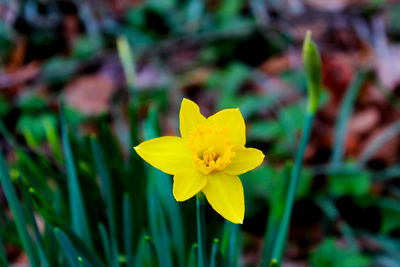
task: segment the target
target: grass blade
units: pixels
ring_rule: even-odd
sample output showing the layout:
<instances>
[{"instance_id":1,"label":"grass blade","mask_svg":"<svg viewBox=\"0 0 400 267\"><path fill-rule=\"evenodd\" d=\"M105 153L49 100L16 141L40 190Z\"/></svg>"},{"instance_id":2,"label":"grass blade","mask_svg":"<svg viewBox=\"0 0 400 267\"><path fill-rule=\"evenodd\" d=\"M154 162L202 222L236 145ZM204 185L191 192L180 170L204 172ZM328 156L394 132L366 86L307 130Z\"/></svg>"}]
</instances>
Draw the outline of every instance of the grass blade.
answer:
<instances>
[{"instance_id":1,"label":"grass blade","mask_svg":"<svg viewBox=\"0 0 400 267\"><path fill-rule=\"evenodd\" d=\"M52 196L53 194L51 189L48 184L48 182L45 178L43 174L43 170L38 165L37 161L35 161L24 151L20 149L16 149L15 153L18 161L18 170L20 171L23 178L30 177L24 181L31 187L32 187L51 203L53 199Z\"/></svg>"},{"instance_id":2,"label":"grass blade","mask_svg":"<svg viewBox=\"0 0 400 267\"><path fill-rule=\"evenodd\" d=\"M197 257L198 259L197 255L198 247L197 243L194 243L191 248L190 251L188 259L188 263L187 266L196 267L198 266L198 262Z\"/></svg>"},{"instance_id":3,"label":"grass blade","mask_svg":"<svg viewBox=\"0 0 400 267\"><path fill-rule=\"evenodd\" d=\"M57 266L58 264L58 259L59 253L54 253L55 248L57 248L58 244L58 243L55 236L53 227L49 225L47 221L45 220L44 219L45 226L43 238L44 246L47 252L51 252L53 253L48 253L48 259L50 263L50 266Z\"/></svg>"},{"instance_id":4,"label":"grass blade","mask_svg":"<svg viewBox=\"0 0 400 267\"><path fill-rule=\"evenodd\" d=\"M224 264L227 266L237 266L237 261L239 257L238 252L239 254L239 245L240 245L238 236L239 232L239 230L238 225L232 223L228 221L226 221L223 228L223 232L221 244L221 254L223 258Z\"/></svg>"},{"instance_id":5,"label":"grass blade","mask_svg":"<svg viewBox=\"0 0 400 267\"><path fill-rule=\"evenodd\" d=\"M123 209L124 233L123 231L124 237L124 246L127 259L127 265L128 267L133 266L133 262L134 258L133 254L132 233L133 226L132 213L129 194L125 193L124 195L123 202Z\"/></svg>"},{"instance_id":6,"label":"grass blade","mask_svg":"<svg viewBox=\"0 0 400 267\"><path fill-rule=\"evenodd\" d=\"M26 214L31 225L33 229L33 233L36 240L36 245L41 263L44 267L48 267L50 266L45 252L42 237L39 231L34 214L34 210L31 197L22 179L23 178L19 178L19 182L22 193L26 207Z\"/></svg>"},{"instance_id":7,"label":"grass blade","mask_svg":"<svg viewBox=\"0 0 400 267\"><path fill-rule=\"evenodd\" d=\"M112 266L112 258L109 244L110 244L107 231L106 230L103 224L99 224L98 226L100 233L103 245L104 251L106 256L107 264L108 266Z\"/></svg>"},{"instance_id":8,"label":"grass blade","mask_svg":"<svg viewBox=\"0 0 400 267\"><path fill-rule=\"evenodd\" d=\"M59 213L57 213L53 206L38 192L33 188L31 186L29 189L29 193L33 202L33 204L35 208L47 223L49 223L54 226L54 225L58 226L65 225L65 221L63 220L66 218L61 217Z\"/></svg>"},{"instance_id":9,"label":"grass blade","mask_svg":"<svg viewBox=\"0 0 400 267\"><path fill-rule=\"evenodd\" d=\"M87 213L86 213L83 199L78 179L74 161L69 139L66 120L64 116L64 106L61 100L61 105L60 118L62 139L64 150L65 163L67 169L68 189L70 206L70 210L72 222L72 228L76 233L88 246L90 249L92 246L91 237L90 233L90 229L88 224Z\"/></svg>"},{"instance_id":10,"label":"grass blade","mask_svg":"<svg viewBox=\"0 0 400 267\"><path fill-rule=\"evenodd\" d=\"M119 267L118 258L117 235L115 223L114 218L115 215L114 210L113 196L111 184L109 174L105 166L106 166L104 158L103 153L96 139L91 137L91 145L96 171L100 179L100 188L106 205L108 222L110 227L110 244L111 248L109 261L109 265Z\"/></svg>"},{"instance_id":11,"label":"grass blade","mask_svg":"<svg viewBox=\"0 0 400 267\"><path fill-rule=\"evenodd\" d=\"M159 188L159 181L163 178L164 174L158 170L148 166L148 168L146 168L148 180L147 196L148 212L150 228L150 233L155 242L156 251L160 261L162 260L164 266L172 266L172 244L171 240L172 236L169 231L165 218L167 212L162 205L164 194L159 192L164 192L165 188ZM157 108L152 107L149 113L149 117L144 125L144 138L149 139L159 136L160 130L157 115Z\"/></svg>"},{"instance_id":12,"label":"grass blade","mask_svg":"<svg viewBox=\"0 0 400 267\"><path fill-rule=\"evenodd\" d=\"M172 194L172 186L170 176L161 172L153 170L149 170L149 176L157 172L157 181L154 185L154 189L158 196L162 204L163 211L165 212L170 228L170 235L173 249L175 249L178 262L177 264L182 267L184 266L184 253L185 249L184 234L184 230L181 213L179 207ZM150 107L148 118L145 122L143 131L146 139L150 139L158 137L161 134L160 123L158 115L158 111L156 106Z\"/></svg>"},{"instance_id":13,"label":"grass blade","mask_svg":"<svg viewBox=\"0 0 400 267\"><path fill-rule=\"evenodd\" d=\"M216 237L213 241L213 243L211 253L210 263L210 267L216 267L217 265L218 248L219 244L219 241Z\"/></svg>"},{"instance_id":14,"label":"grass blade","mask_svg":"<svg viewBox=\"0 0 400 267\"><path fill-rule=\"evenodd\" d=\"M367 76L367 71L361 71L356 74L353 80L349 86L344 97L340 108L340 112L337 118L336 125L335 136L334 141L335 139L333 150L332 161L332 165L335 166L341 161L344 151L343 152L345 138L347 133L347 124L348 120L351 116L353 110L353 106L357 96Z\"/></svg>"},{"instance_id":15,"label":"grass blade","mask_svg":"<svg viewBox=\"0 0 400 267\"><path fill-rule=\"evenodd\" d=\"M131 146L129 158L129 165L126 173L127 177L132 177L132 179L126 179L126 187L130 195L131 204L132 210L135 210L134 224L137 229L143 229L146 224L147 213L146 212L147 210L143 208L146 204L147 179L145 179L146 175L145 169L144 162L138 155L134 150L133 147L139 144L139 122L136 107L134 103L132 102L129 107L130 129ZM141 237L139 231L134 231L132 234L136 243L139 243Z\"/></svg>"},{"instance_id":16,"label":"grass blade","mask_svg":"<svg viewBox=\"0 0 400 267\"><path fill-rule=\"evenodd\" d=\"M3 242L0 234L0 265L3 266L7 267L9 266L8 263L6 255L4 248Z\"/></svg>"},{"instance_id":17,"label":"grass blade","mask_svg":"<svg viewBox=\"0 0 400 267\"><path fill-rule=\"evenodd\" d=\"M68 262L71 267L79 267L78 257L79 257L74 248L72 244L61 230L57 229L55 229L55 233L56 239L57 239Z\"/></svg>"},{"instance_id":18,"label":"grass blade","mask_svg":"<svg viewBox=\"0 0 400 267\"><path fill-rule=\"evenodd\" d=\"M17 195L15 190L4 158L1 152L0 155L0 181L5 195L11 210L14 217L15 222L18 234L21 239L21 242L28 257L33 267L39 266L39 262L36 251L35 251L32 238L29 234L26 223L26 220L22 206L18 199Z\"/></svg>"},{"instance_id":19,"label":"grass blade","mask_svg":"<svg viewBox=\"0 0 400 267\"><path fill-rule=\"evenodd\" d=\"M64 233L64 232L57 228L54 231L57 240L60 245L65 256L71 267L79 267L80 265L78 258L80 257L79 255L75 249L72 243Z\"/></svg>"},{"instance_id":20,"label":"grass blade","mask_svg":"<svg viewBox=\"0 0 400 267\"><path fill-rule=\"evenodd\" d=\"M204 218L205 200L205 196L201 193L200 193L196 195L196 210L197 226L197 230L198 252L198 266L200 267L204 267L206 263L205 238L205 225Z\"/></svg>"},{"instance_id":21,"label":"grass blade","mask_svg":"<svg viewBox=\"0 0 400 267\"><path fill-rule=\"evenodd\" d=\"M178 260L177 264L182 267L185 266L184 257L185 253L184 230L184 226L182 222L182 217L180 209L177 202L175 200L172 195L172 186L170 177L164 173L160 174L157 180L157 191L159 195L165 211L167 220L170 226L170 233L172 245L176 252L177 260Z\"/></svg>"},{"instance_id":22,"label":"grass blade","mask_svg":"<svg viewBox=\"0 0 400 267\"><path fill-rule=\"evenodd\" d=\"M135 266L160 266L161 262L157 262L156 259L157 259L157 255L156 248L153 242L149 236L145 234L143 234L143 236L141 240L138 248L136 260L135 262Z\"/></svg>"},{"instance_id":23,"label":"grass blade","mask_svg":"<svg viewBox=\"0 0 400 267\"><path fill-rule=\"evenodd\" d=\"M42 120L43 127L49 144L51 149L53 153L54 159L58 162L62 162L62 152L58 133L56 128L54 124L48 117L43 117Z\"/></svg>"},{"instance_id":24,"label":"grass blade","mask_svg":"<svg viewBox=\"0 0 400 267\"><path fill-rule=\"evenodd\" d=\"M284 211L285 199L286 194L286 190L290 175L290 171L292 167L291 164L286 164L282 172L282 176L278 178L278 181L275 187L275 193L273 197L270 201L270 210L268 218L263 250L261 266L266 266L272 259L272 252L275 242Z\"/></svg>"},{"instance_id":25,"label":"grass blade","mask_svg":"<svg viewBox=\"0 0 400 267\"><path fill-rule=\"evenodd\" d=\"M163 210L161 206L160 199L155 193L155 179L158 178L156 175L157 170L150 169L149 182L148 190L147 194L148 212L150 228L150 232L153 237L155 241L155 249L158 260L163 262L163 266L167 267L172 266L172 260L171 245L169 233L167 227Z\"/></svg>"},{"instance_id":26,"label":"grass blade","mask_svg":"<svg viewBox=\"0 0 400 267\"><path fill-rule=\"evenodd\" d=\"M69 266L80 266L81 264L79 258L81 258L85 266L90 267L102 267L104 266L101 261L99 261L97 257L89 251L85 244L72 233L69 233L69 236L59 228L55 228L54 233L57 240L62 249L62 251L70 264Z\"/></svg>"}]
</instances>

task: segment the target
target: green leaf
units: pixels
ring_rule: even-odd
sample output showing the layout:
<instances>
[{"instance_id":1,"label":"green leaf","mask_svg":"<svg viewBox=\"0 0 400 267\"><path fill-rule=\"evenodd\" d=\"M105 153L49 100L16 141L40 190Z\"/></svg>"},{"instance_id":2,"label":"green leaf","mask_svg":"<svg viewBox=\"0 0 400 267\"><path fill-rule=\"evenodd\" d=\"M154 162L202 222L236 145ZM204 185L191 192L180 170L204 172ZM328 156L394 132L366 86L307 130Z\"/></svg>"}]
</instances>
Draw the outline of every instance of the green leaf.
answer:
<instances>
[{"instance_id":1,"label":"green leaf","mask_svg":"<svg viewBox=\"0 0 400 267\"><path fill-rule=\"evenodd\" d=\"M72 50L72 54L74 58L81 59L89 59L95 56L96 53L102 48L103 44L103 40L100 35L95 35L97 36L82 36L77 39L74 43Z\"/></svg>"},{"instance_id":2,"label":"green leaf","mask_svg":"<svg viewBox=\"0 0 400 267\"><path fill-rule=\"evenodd\" d=\"M133 229L135 229L133 225L132 213L131 204L130 206L131 201L128 193L125 193L123 199L123 218L124 226L123 224L124 229L123 234L124 232L124 246L125 252L127 256L127 265L128 267L133 266L133 261L134 259L133 252L132 237L133 239L132 233Z\"/></svg>"},{"instance_id":3,"label":"green leaf","mask_svg":"<svg viewBox=\"0 0 400 267\"><path fill-rule=\"evenodd\" d=\"M239 226L228 221L225 221L224 227L223 228L223 232L221 244L221 254L223 258L224 264L224 266L237 266L239 257L240 245L239 230Z\"/></svg>"},{"instance_id":4,"label":"green leaf","mask_svg":"<svg viewBox=\"0 0 400 267\"><path fill-rule=\"evenodd\" d=\"M235 18L239 15L239 12L244 4L243 1L237 0L223 0L222 2L221 0L221 5L218 10L217 9L216 15L219 20L220 26L224 27L230 25Z\"/></svg>"},{"instance_id":5,"label":"green leaf","mask_svg":"<svg viewBox=\"0 0 400 267\"><path fill-rule=\"evenodd\" d=\"M197 243L194 243L191 248L189 254L188 258L188 262L187 266L191 266L195 267L198 266L198 259L197 255L198 247Z\"/></svg>"},{"instance_id":6,"label":"green leaf","mask_svg":"<svg viewBox=\"0 0 400 267\"><path fill-rule=\"evenodd\" d=\"M279 262L275 259L272 259L269 264L268 267L279 267L280 266Z\"/></svg>"},{"instance_id":7,"label":"green leaf","mask_svg":"<svg viewBox=\"0 0 400 267\"><path fill-rule=\"evenodd\" d=\"M374 202L377 206L381 208L382 219L381 228L381 232L389 234L391 230L392 231L396 229L400 228L400 203L396 199L386 198L381 198L383 197L376 199Z\"/></svg>"},{"instance_id":8,"label":"green leaf","mask_svg":"<svg viewBox=\"0 0 400 267\"><path fill-rule=\"evenodd\" d=\"M39 164L37 160L30 156L25 151L21 149L17 149L16 152L17 160L18 158L17 167L25 182L31 187L32 187L38 192L46 199L50 202L53 201L53 194L52 190L49 186L45 176L43 174L44 168Z\"/></svg>"},{"instance_id":9,"label":"green leaf","mask_svg":"<svg viewBox=\"0 0 400 267\"><path fill-rule=\"evenodd\" d=\"M26 187L26 186L21 178L19 178L19 182L24 200L25 205L26 209L26 214L28 219L27 222L29 221L33 229L33 233L36 240L36 245L39 257L41 262L44 267L50 267L44 247L42 237L35 219L33 206L31 196L28 191Z\"/></svg>"},{"instance_id":10,"label":"green leaf","mask_svg":"<svg viewBox=\"0 0 400 267\"><path fill-rule=\"evenodd\" d=\"M160 199L157 195L154 190L156 181L153 181L157 178L161 178L154 175L149 174L149 183L147 195L148 211L148 217L150 232L154 237L155 243L155 249L157 257L159 260L159 262L163 262L163 266L172 266L172 258L171 241L169 233L167 227L165 219L165 215L163 210L161 206ZM150 171L159 172L156 170L148 170Z\"/></svg>"},{"instance_id":11,"label":"green leaf","mask_svg":"<svg viewBox=\"0 0 400 267\"><path fill-rule=\"evenodd\" d=\"M162 262L164 265L164 261L157 261L158 258L155 246L153 242L149 236L145 234L143 234L138 248L137 255L135 262L135 266L158 266Z\"/></svg>"},{"instance_id":12,"label":"green leaf","mask_svg":"<svg viewBox=\"0 0 400 267\"><path fill-rule=\"evenodd\" d=\"M329 189L330 193L334 196L341 196L345 195L360 196L369 192L371 184L371 177L369 173L365 172L359 173L335 174L329 175Z\"/></svg>"},{"instance_id":13,"label":"green leaf","mask_svg":"<svg viewBox=\"0 0 400 267\"><path fill-rule=\"evenodd\" d=\"M53 153L54 158L57 162L61 163L62 161L62 155L61 142L60 142L58 133L57 128L57 122L55 118L47 116L43 116L42 118L42 122L46 137Z\"/></svg>"},{"instance_id":14,"label":"green leaf","mask_svg":"<svg viewBox=\"0 0 400 267\"><path fill-rule=\"evenodd\" d=\"M276 102L276 97L272 96L246 95L238 97L237 96L237 101L235 101L236 104L245 119L246 119L255 114L260 112L260 110L268 110L268 109L273 107L273 106Z\"/></svg>"},{"instance_id":15,"label":"green leaf","mask_svg":"<svg viewBox=\"0 0 400 267\"><path fill-rule=\"evenodd\" d=\"M113 263L112 254L110 247L110 242L108 236L108 234L103 224L100 223L98 226L100 233L106 258L107 266L112 266Z\"/></svg>"},{"instance_id":16,"label":"green leaf","mask_svg":"<svg viewBox=\"0 0 400 267\"><path fill-rule=\"evenodd\" d=\"M342 101L339 113L337 117L333 150L332 155L332 166L339 164L342 159L344 153L343 149L345 146L344 144L347 132L347 123L352 114L353 110L353 106L355 101L362 86L363 85L368 73L365 71L360 71L354 75L353 79L346 91L346 93Z\"/></svg>"},{"instance_id":17,"label":"green leaf","mask_svg":"<svg viewBox=\"0 0 400 267\"><path fill-rule=\"evenodd\" d=\"M69 80L78 69L79 63L76 59L65 58L61 57L53 57L47 61L43 66L42 71L42 76L45 82L51 85L57 84L61 84Z\"/></svg>"},{"instance_id":18,"label":"green leaf","mask_svg":"<svg viewBox=\"0 0 400 267\"><path fill-rule=\"evenodd\" d=\"M103 263L99 259L96 254L93 253L83 242L80 238L76 236L76 234L71 231L67 229L65 232L58 228L55 228L54 233L56 238L62 249L62 252L74 262L80 264L78 258L81 257L85 265L89 267L104 267Z\"/></svg>"},{"instance_id":19,"label":"green leaf","mask_svg":"<svg viewBox=\"0 0 400 267\"><path fill-rule=\"evenodd\" d=\"M248 138L251 139L261 140L266 141L275 140L281 138L284 133L284 132L281 125L279 121L273 120L265 120L261 121L258 121L253 123L249 125L248 130Z\"/></svg>"},{"instance_id":20,"label":"green leaf","mask_svg":"<svg viewBox=\"0 0 400 267\"><path fill-rule=\"evenodd\" d=\"M290 175L292 165L287 163L281 174L278 178L276 183L272 186L267 187L274 192L271 196L270 203L270 210L266 228L266 231L264 244L262 258L262 266L266 266L270 262L272 261L272 253L281 221L283 216L283 211L285 206L286 196L286 190Z\"/></svg>"},{"instance_id":21,"label":"green leaf","mask_svg":"<svg viewBox=\"0 0 400 267\"><path fill-rule=\"evenodd\" d=\"M24 249L27 254L31 264L35 267L40 266L36 251L34 247L34 243L27 229L26 220L22 206L18 199L18 197L12 183L10 175L5 161L1 152L0 154L0 181L5 195L13 215L19 236Z\"/></svg>"},{"instance_id":22,"label":"green leaf","mask_svg":"<svg viewBox=\"0 0 400 267\"><path fill-rule=\"evenodd\" d=\"M319 246L311 255L310 261L312 266L319 267L361 267L368 266L371 262L369 258L365 256L361 255L354 251L347 248L342 248L337 245L335 239L325 239Z\"/></svg>"},{"instance_id":23,"label":"green leaf","mask_svg":"<svg viewBox=\"0 0 400 267\"><path fill-rule=\"evenodd\" d=\"M216 238L214 238L212 246L211 254L210 259L210 267L215 267L217 266L218 258L217 260L218 254L219 240Z\"/></svg>"},{"instance_id":24,"label":"green leaf","mask_svg":"<svg viewBox=\"0 0 400 267\"><path fill-rule=\"evenodd\" d=\"M58 247L58 243L56 239L53 227L49 225L48 221L44 218L44 228L43 241L45 249L45 250L53 253L48 253L48 259L51 267L52 266L58 266L56 265L60 263L59 262L60 251L57 249L57 252L55 251Z\"/></svg>"},{"instance_id":25,"label":"green leaf","mask_svg":"<svg viewBox=\"0 0 400 267\"><path fill-rule=\"evenodd\" d=\"M166 238L169 235L172 240L172 246L176 252L179 266L184 266L184 253L185 249L184 238L184 226L183 226L181 213L177 203L174 199L172 193L172 186L170 176L152 168L148 168L148 176L152 179L156 180L158 182L152 182L154 193L158 195L161 203L161 207L166 216L168 225L171 225L170 231L165 233ZM157 109L154 105L149 110L149 115L144 125L144 134L146 139L154 138L159 136L161 132ZM157 236L152 233L155 241ZM151 176L154 175L154 178Z\"/></svg>"},{"instance_id":26,"label":"green leaf","mask_svg":"<svg viewBox=\"0 0 400 267\"><path fill-rule=\"evenodd\" d=\"M103 153L96 139L93 136L91 139L91 146L97 175L99 176L100 180L100 187L106 206L107 215L108 221L110 228L110 249L109 262L110 266L119 266L118 259L117 237L117 233L116 228L114 217L115 215L114 211L113 194L110 178L105 162L104 158Z\"/></svg>"},{"instance_id":27,"label":"green leaf","mask_svg":"<svg viewBox=\"0 0 400 267\"><path fill-rule=\"evenodd\" d=\"M65 225L66 221L65 223L66 218L64 218L58 213L57 213L55 209L49 201L43 197L43 195L36 191L34 188L30 187L29 192L32 198L33 205L35 208L47 223L49 223L54 226L58 226Z\"/></svg>"},{"instance_id":28,"label":"green leaf","mask_svg":"<svg viewBox=\"0 0 400 267\"><path fill-rule=\"evenodd\" d=\"M92 247L91 237L90 232L87 215L78 179L68 134L67 125L64 115L64 106L62 101L61 104L60 118L62 139L64 150L64 154L67 174L70 211L72 222L72 227L77 235L89 246L87 247Z\"/></svg>"},{"instance_id":29,"label":"green leaf","mask_svg":"<svg viewBox=\"0 0 400 267\"><path fill-rule=\"evenodd\" d=\"M3 266L7 267L9 266L8 263L4 248L3 241L1 235L0 236L0 264Z\"/></svg>"},{"instance_id":30,"label":"green leaf","mask_svg":"<svg viewBox=\"0 0 400 267\"><path fill-rule=\"evenodd\" d=\"M164 261L173 263L170 254L166 258L165 253L173 254L172 249L176 252L179 266L184 266L184 249L185 251L182 217L177 203L172 196L172 186L170 176L151 167L147 168L148 183L147 202L149 206L148 212L149 216L151 234L155 242L157 252L165 256ZM146 139L150 139L159 136L161 131L159 126L160 124L156 107L152 106L149 112L149 116L145 122L143 131ZM168 229L167 225L171 225Z\"/></svg>"},{"instance_id":31,"label":"green leaf","mask_svg":"<svg viewBox=\"0 0 400 267\"><path fill-rule=\"evenodd\" d=\"M70 267L79 267L80 265L78 258L80 256L74 247L72 243L64 233L64 232L57 228L54 231L56 238L60 245L62 249L62 251L65 255L65 257L69 263Z\"/></svg>"}]
</instances>

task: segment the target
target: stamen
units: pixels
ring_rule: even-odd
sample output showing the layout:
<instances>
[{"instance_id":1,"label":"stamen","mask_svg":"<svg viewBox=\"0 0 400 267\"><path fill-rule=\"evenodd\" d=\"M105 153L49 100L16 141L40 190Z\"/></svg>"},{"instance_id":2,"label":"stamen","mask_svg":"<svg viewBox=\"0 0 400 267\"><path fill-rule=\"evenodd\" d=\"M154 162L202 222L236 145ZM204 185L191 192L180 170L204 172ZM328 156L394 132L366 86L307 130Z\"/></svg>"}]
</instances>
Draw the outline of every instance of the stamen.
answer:
<instances>
[{"instance_id":1,"label":"stamen","mask_svg":"<svg viewBox=\"0 0 400 267\"><path fill-rule=\"evenodd\" d=\"M188 142L188 146L192 151L194 167L198 170L205 174L209 174L215 172L223 170L230 163L232 158L235 154L232 150L233 144L230 140L229 130L225 127L218 126L216 125L204 124L196 127L190 135Z\"/></svg>"}]
</instances>

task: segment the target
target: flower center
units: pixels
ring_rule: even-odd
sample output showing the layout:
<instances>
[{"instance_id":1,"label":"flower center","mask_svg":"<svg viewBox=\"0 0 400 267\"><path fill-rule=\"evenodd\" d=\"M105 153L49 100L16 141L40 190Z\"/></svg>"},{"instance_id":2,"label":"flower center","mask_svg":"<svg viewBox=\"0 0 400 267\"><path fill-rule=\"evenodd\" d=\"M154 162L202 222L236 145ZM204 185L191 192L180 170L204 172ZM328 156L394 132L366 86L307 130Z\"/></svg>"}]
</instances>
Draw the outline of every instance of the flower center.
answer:
<instances>
[{"instance_id":1,"label":"flower center","mask_svg":"<svg viewBox=\"0 0 400 267\"><path fill-rule=\"evenodd\" d=\"M206 124L199 125L191 132L187 143L189 148L192 152L193 164L196 169L204 174L208 174L222 170L230 164L232 158L235 154L232 150L233 144L230 140L229 128L223 126Z\"/></svg>"}]
</instances>

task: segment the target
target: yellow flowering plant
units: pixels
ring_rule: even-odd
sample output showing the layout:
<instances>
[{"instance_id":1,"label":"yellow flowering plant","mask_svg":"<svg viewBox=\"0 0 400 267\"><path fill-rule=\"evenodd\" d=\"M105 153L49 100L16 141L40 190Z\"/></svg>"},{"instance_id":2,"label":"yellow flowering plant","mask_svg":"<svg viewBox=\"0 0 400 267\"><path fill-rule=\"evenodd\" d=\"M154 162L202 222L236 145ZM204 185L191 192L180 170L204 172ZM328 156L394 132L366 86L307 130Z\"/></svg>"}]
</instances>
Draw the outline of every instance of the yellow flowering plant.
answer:
<instances>
[{"instance_id":1,"label":"yellow flowering plant","mask_svg":"<svg viewBox=\"0 0 400 267\"><path fill-rule=\"evenodd\" d=\"M202 191L213 209L226 219L234 223L243 223L245 209L243 187L241 181L238 176L255 168L263 162L264 155L259 149L245 148L246 138L245 122L239 109L224 109L207 118L201 114L198 105L187 99L183 99L179 115L181 137L171 136L166 136L152 139L144 142L134 148L142 158L154 167L166 173L173 175L173 195L177 201L185 201Z\"/></svg>"}]
</instances>

